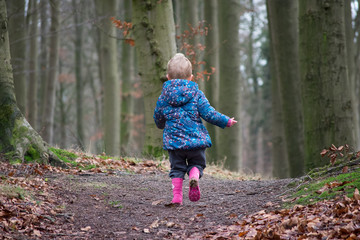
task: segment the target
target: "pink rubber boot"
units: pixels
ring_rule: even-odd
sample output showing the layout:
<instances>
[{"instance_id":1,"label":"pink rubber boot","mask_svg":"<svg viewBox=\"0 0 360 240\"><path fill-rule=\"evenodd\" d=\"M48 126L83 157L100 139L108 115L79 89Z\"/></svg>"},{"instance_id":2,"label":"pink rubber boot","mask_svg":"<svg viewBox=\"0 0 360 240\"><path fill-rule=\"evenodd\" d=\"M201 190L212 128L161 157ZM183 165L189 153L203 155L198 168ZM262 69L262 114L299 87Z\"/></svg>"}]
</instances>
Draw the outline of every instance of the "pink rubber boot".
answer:
<instances>
[{"instance_id":1,"label":"pink rubber boot","mask_svg":"<svg viewBox=\"0 0 360 240\"><path fill-rule=\"evenodd\" d=\"M199 200L201 195L200 193L199 182L200 173L198 169L199 168L194 167L190 170L189 175L190 182L189 183L190 187L189 192L189 200L195 202Z\"/></svg>"},{"instance_id":2,"label":"pink rubber boot","mask_svg":"<svg viewBox=\"0 0 360 240\"><path fill-rule=\"evenodd\" d=\"M172 203L182 205L183 195L182 191L183 179L181 178L173 178L172 180L173 196Z\"/></svg>"}]
</instances>

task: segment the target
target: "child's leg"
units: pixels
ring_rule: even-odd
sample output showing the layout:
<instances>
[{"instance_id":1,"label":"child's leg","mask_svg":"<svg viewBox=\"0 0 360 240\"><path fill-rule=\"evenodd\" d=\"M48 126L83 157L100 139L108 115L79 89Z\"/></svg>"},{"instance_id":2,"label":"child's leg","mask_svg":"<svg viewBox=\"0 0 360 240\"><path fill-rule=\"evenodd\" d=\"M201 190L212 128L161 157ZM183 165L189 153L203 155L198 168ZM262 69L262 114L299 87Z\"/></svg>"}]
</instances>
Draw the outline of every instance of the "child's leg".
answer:
<instances>
[{"instance_id":1,"label":"child's leg","mask_svg":"<svg viewBox=\"0 0 360 240\"><path fill-rule=\"evenodd\" d=\"M203 170L206 166L205 149L204 147L204 149L200 149L191 151L189 151L188 156L188 163L189 185L189 197L190 201L197 201L200 199L201 195L199 185L199 180L203 174Z\"/></svg>"},{"instance_id":2,"label":"child's leg","mask_svg":"<svg viewBox=\"0 0 360 240\"><path fill-rule=\"evenodd\" d=\"M173 195L172 203L178 204L182 204L183 197L182 190L183 180L186 173L187 167L186 162L186 158L184 158L181 152L182 151L169 151L169 156L171 167L171 169L169 175L172 179Z\"/></svg>"},{"instance_id":3,"label":"child's leg","mask_svg":"<svg viewBox=\"0 0 360 240\"><path fill-rule=\"evenodd\" d=\"M173 179L174 178L180 178L184 179L184 177L187 172L188 168L186 162L186 154L181 150L169 150L169 155L170 165L171 171L170 169L169 177Z\"/></svg>"},{"instance_id":4,"label":"child's leg","mask_svg":"<svg viewBox=\"0 0 360 240\"><path fill-rule=\"evenodd\" d=\"M193 151L188 151L187 158L188 161L187 172L189 175L190 178L190 172L195 166L199 171L199 180L203 175L203 171L206 167L206 159L205 152L206 148L202 148L204 149L191 150Z\"/></svg>"}]
</instances>

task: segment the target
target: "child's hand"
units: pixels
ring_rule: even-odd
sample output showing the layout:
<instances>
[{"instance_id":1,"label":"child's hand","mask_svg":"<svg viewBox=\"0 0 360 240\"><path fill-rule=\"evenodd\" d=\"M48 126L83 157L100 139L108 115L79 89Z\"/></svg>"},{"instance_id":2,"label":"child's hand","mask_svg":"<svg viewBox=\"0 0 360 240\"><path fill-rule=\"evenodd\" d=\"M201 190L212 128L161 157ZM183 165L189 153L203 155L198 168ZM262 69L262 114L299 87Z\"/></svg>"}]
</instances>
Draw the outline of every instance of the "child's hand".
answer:
<instances>
[{"instance_id":1,"label":"child's hand","mask_svg":"<svg viewBox=\"0 0 360 240\"><path fill-rule=\"evenodd\" d=\"M236 119L235 121L234 118L235 117L231 118L228 120L227 127L230 127L237 123Z\"/></svg>"}]
</instances>

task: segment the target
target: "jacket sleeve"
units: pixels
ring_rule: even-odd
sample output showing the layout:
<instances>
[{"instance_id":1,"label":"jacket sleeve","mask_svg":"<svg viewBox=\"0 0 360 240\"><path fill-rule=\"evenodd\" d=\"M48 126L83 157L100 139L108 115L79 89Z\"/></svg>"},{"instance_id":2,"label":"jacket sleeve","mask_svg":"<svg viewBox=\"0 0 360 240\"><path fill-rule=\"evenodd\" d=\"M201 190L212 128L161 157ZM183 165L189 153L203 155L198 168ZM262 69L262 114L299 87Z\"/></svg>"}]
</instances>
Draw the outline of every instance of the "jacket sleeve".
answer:
<instances>
[{"instance_id":1,"label":"jacket sleeve","mask_svg":"<svg viewBox=\"0 0 360 240\"><path fill-rule=\"evenodd\" d=\"M230 118L227 116L218 112L212 107L202 91L199 91L199 96L197 105L200 116L201 117L208 122L214 125L218 126L222 128L225 128Z\"/></svg>"},{"instance_id":2,"label":"jacket sleeve","mask_svg":"<svg viewBox=\"0 0 360 240\"><path fill-rule=\"evenodd\" d=\"M161 95L158 100L155 108L153 117L156 125L159 129L164 129L165 127L165 123L166 121L164 116L162 112L161 101Z\"/></svg>"}]
</instances>

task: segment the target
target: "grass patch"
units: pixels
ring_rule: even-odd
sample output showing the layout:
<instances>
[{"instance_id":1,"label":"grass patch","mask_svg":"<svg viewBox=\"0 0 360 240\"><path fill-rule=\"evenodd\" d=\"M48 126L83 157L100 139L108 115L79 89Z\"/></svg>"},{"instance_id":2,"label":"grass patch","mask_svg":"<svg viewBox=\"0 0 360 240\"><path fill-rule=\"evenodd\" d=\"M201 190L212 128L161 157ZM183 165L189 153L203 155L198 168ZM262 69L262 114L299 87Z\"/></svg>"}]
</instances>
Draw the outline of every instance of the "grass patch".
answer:
<instances>
[{"instance_id":1,"label":"grass patch","mask_svg":"<svg viewBox=\"0 0 360 240\"><path fill-rule=\"evenodd\" d=\"M114 200L116 201L108 201L108 204L113 207L116 208L122 209L123 207L120 201Z\"/></svg>"},{"instance_id":2,"label":"grass patch","mask_svg":"<svg viewBox=\"0 0 360 240\"><path fill-rule=\"evenodd\" d=\"M79 156L74 153L67 151L63 149L56 148L50 147L50 150L61 160L67 163L77 163L74 160L79 157Z\"/></svg>"},{"instance_id":3,"label":"grass patch","mask_svg":"<svg viewBox=\"0 0 360 240\"><path fill-rule=\"evenodd\" d=\"M25 199L26 196L28 196L28 194L26 190L25 190L19 186L15 186L7 184L3 184L5 185L0 185L0 195L4 196L8 198L12 198Z\"/></svg>"},{"instance_id":4,"label":"grass patch","mask_svg":"<svg viewBox=\"0 0 360 240\"><path fill-rule=\"evenodd\" d=\"M360 168L357 168L348 173L341 173L337 175L333 176L324 176L323 170L319 175L322 176L321 178L302 182L296 190L289 198L293 200L284 205L287 207L290 207L296 204L305 205L312 204L322 200L326 200L333 199L339 196L344 196L353 197L354 192L356 188L360 189ZM314 172L312 176L316 175Z\"/></svg>"},{"instance_id":5,"label":"grass patch","mask_svg":"<svg viewBox=\"0 0 360 240\"><path fill-rule=\"evenodd\" d=\"M63 149L61 149L50 147L50 149L58 158L64 162L69 163L70 163L74 166L76 166L79 164L74 161L79 156L71 152L67 151Z\"/></svg>"},{"instance_id":6,"label":"grass patch","mask_svg":"<svg viewBox=\"0 0 360 240\"><path fill-rule=\"evenodd\" d=\"M79 166L79 169L85 170L89 170L93 169L97 167L97 165L93 164L89 164L87 165L83 166L85 167Z\"/></svg>"},{"instance_id":7,"label":"grass patch","mask_svg":"<svg viewBox=\"0 0 360 240\"><path fill-rule=\"evenodd\" d=\"M225 169L221 164L217 165L211 164L209 164L204 171L204 175L209 175L215 178L221 179L232 180L263 180L267 178L258 174L246 174L242 172L236 172Z\"/></svg>"}]
</instances>

